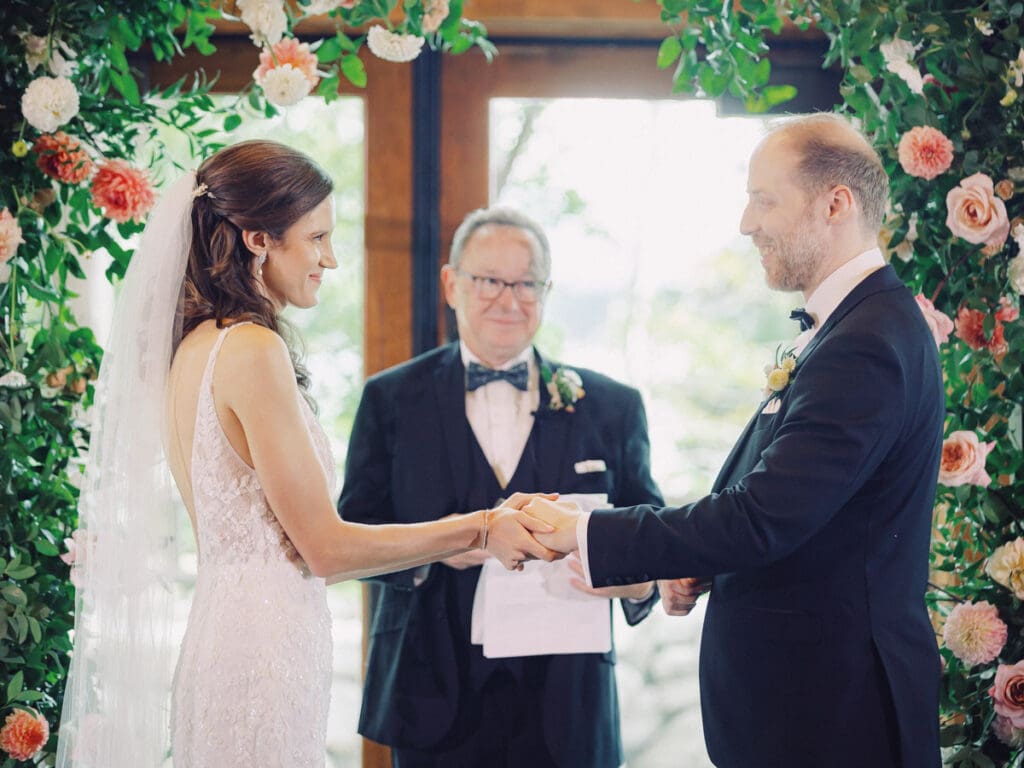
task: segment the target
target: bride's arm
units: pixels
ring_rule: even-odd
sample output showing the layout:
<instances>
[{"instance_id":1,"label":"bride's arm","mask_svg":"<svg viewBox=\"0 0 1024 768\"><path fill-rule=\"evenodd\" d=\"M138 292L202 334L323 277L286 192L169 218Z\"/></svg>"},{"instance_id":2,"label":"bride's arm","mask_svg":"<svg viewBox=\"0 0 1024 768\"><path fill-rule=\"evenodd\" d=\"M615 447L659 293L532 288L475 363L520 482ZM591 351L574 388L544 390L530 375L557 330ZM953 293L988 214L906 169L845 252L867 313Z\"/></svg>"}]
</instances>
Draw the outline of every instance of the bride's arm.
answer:
<instances>
[{"instance_id":1,"label":"bride's arm","mask_svg":"<svg viewBox=\"0 0 1024 768\"><path fill-rule=\"evenodd\" d=\"M281 337L265 329L251 326L239 329L228 339L218 365L216 397L233 412L241 424L257 476L272 510L305 563L315 575L338 580L367 577L437 561L482 546L485 521L488 528L488 549L507 566L528 558L553 559L557 555L536 542L528 531L549 532L551 527L524 512L510 509L480 511L457 517L416 524L367 525L342 521L338 516L303 413L288 351Z\"/></svg>"}]
</instances>

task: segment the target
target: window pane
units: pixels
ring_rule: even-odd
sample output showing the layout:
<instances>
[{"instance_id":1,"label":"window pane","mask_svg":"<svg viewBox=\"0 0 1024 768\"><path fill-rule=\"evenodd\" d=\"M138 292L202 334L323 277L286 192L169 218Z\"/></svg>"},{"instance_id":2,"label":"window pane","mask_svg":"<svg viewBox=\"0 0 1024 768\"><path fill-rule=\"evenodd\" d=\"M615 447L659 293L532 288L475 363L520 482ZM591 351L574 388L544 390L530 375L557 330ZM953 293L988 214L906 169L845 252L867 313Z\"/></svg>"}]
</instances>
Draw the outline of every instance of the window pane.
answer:
<instances>
[{"instance_id":1,"label":"window pane","mask_svg":"<svg viewBox=\"0 0 1024 768\"><path fill-rule=\"evenodd\" d=\"M762 397L764 370L779 343L789 343L799 330L787 315L800 298L767 290L756 250L737 230L744 205L748 156L764 131L761 119L718 117L712 102L575 99L538 100L492 99L490 108L491 201L520 208L544 225L552 242L554 283L537 343L545 353L567 364L593 368L638 388L645 398L652 446L653 474L671 505L706 495L731 446ZM631 768L686 765L695 768L710 766L702 742L696 669L703 600L690 617L668 617L659 609L639 627L629 629L616 610L617 669L627 758Z\"/></svg>"}]
</instances>

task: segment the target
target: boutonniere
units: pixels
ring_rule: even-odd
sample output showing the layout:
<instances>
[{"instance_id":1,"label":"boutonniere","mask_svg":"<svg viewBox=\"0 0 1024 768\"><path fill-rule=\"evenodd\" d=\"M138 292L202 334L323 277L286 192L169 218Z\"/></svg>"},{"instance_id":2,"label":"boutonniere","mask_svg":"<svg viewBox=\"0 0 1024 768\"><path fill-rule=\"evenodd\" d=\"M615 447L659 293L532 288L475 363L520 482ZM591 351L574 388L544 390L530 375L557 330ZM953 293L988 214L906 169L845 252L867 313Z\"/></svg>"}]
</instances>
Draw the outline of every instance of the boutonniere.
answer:
<instances>
[{"instance_id":1,"label":"boutonniere","mask_svg":"<svg viewBox=\"0 0 1024 768\"><path fill-rule=\"evenodd\" d=\"M781 345L776 350L774 363L765 366L766 379L765 394L769 401L780 396L790 383L795 373L797 365L797 358L792 347L784 350Z\"/></svg>"},{"instance_id":2,"label":"boutonniere","mask_svg":"<svg viewBox=\"0 0 1024 768\"><path fill-rule=\"evenodd\" d=\"M542 364L540 371L541 377L550 395L548 406L549 410L556 411L563 410L568 413L573 413L577 402L585 396L580 375L572 368L560 367L553 371L547 364Z\"/></svg>"}]
</instances>

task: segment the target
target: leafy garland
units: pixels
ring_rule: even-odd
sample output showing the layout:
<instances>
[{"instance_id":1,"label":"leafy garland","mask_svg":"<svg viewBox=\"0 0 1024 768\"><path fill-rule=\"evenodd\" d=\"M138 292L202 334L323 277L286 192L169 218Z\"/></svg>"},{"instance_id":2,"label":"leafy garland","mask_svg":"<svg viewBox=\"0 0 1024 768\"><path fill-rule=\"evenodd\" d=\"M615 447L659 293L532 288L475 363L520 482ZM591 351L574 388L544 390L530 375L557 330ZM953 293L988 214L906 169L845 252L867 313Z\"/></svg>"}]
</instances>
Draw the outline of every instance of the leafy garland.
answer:
<instances>
[{"instance_id":1,"label":"leafy garland","mask_svg":"<svg viewBox=\"0 0 1024 768\"><path fill-rule=\"evenodd\" d=\"M93 332L75 321L69 279L85 279L85 266L97 251L113 257L106 276L115 281L123 275L131 256L130 243L155 200L154 178L166 172L161 128L184 133L194 156L203 157L219 147L200 123L220 115L225 131L239 126L244 115L270 115L314 92L327 100L335 98L342 78L361 88L367 77L359 54L364 42L373 54L394 61L410 61L426 47L457 54L477 45L489 56L493 51L482 25L462 18L462 0L401 0L367 0L238 0L233 4L198 0L7 0L0 25L0 345L0 645L0 759L4 768L24 760L52 766L74 613L73 571L78 484L89 435L85 416L102 353ZM185 78L158 93L140 92L132 57L145 48L156 61L166 61L190 48L205 56L214 52L212 22L223 17L244 21L258 50L253 51L254 80L231 107L219 107L210 96L211 83L200 76ZM298 42L293 29L304 17L326 12L335 23L335 33L319 41Z\"/></svg>"},{"instance_id":2,"label":"leafy garland","mask_svg":"<svg viewBox=\"0 0 1024 768\"><path fill-rule=\"evenodd\" d=\"M785 23L806 29L811 23L830 40L824 66L838 62L844 70L839 109L858 119L880 153L891 178L891 209L881 240L901 278L912 288L939 345L947 393L946 437L936 499L932 589L929 596L944 664L941 707L944 760L949 766L1024 766L1024 480L1022 446L1024 331L1017 308L1024 284L1024 53L1022 46L1023 3L1002 0L954 5L940 0L812 2L659 0L663 19L674 30L659 48L658 65L675 68L676 91L714 97L729 91L755 112L785 102L794 90L769 84L769 36L780 34Z\"/></svg>"}]
</instances>

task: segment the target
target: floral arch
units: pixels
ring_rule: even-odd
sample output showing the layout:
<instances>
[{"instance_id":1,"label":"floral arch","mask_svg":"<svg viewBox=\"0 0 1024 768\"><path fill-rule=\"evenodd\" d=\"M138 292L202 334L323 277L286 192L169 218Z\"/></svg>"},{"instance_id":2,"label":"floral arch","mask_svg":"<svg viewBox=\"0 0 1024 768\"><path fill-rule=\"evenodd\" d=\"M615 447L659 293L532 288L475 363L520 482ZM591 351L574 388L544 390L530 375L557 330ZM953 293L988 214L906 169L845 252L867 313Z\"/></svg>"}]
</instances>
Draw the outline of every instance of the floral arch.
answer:
<instances>
[{"instance_id":1,"label":"floral arch","mask_svg":"<svg viewBox=\"0 0 1024 768\"><path fill-rule=\"evenodd\" d=\"M342 79L360 87L367 81L359 50L396 61L411 61L425 46L454 54L476 46L493 53L483 27L462 17L462 0L383 0L237 0L233 3L185 0L150 3L110 0L101 19L90 1L14 2L0 32L3 88L0 156L0 436L0 738L0 750L15 760L45 760L53 753L74 596L66 561L72 560L77 471L89 436L83 419L102 354L90 329L78 326L69 305L69 277L83 277L83 261L102 248L114 258L108 277L122 276L131 254L125 241L137 232L154 198L151 170L160 125L183 127L197 156L216 148L197 126L200 115L220 115L227 130L241 123L241 111L269 114L311 94L334 99ZM713 98L729 92L755 112L785 103L793 89L772 81L768 55L775 36L813 25L830 40L825 66L838 63L844 71L840 109L858 119L879 150L891 177L892 205L881 243L928 317L942 358L947 390L946 444L936 502L932 605L944 661L943 736L947 763L956 766L1023 765L1024 759L1024 469L1022 410L1024 403L1024 328L1018 316L1024 287L1024 3L992 0L952 8L940 0L833 2L657 0L669 33L658 51L657 65L674 69L675 91ZM246 24L254 44L254 79L234 108L216 107L205 80L180 81L158 94L141 94L131 69L130 56L144 47L160 62L191 48L210 54L213 22L226 14ZM293 29L305 16L328 13L335 33L312 43L298 42Z\"/></svg>"}]
</instances>

